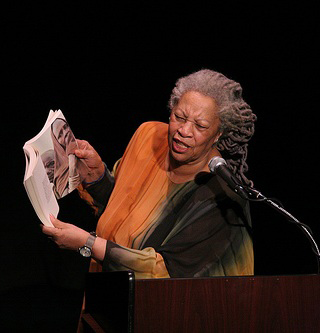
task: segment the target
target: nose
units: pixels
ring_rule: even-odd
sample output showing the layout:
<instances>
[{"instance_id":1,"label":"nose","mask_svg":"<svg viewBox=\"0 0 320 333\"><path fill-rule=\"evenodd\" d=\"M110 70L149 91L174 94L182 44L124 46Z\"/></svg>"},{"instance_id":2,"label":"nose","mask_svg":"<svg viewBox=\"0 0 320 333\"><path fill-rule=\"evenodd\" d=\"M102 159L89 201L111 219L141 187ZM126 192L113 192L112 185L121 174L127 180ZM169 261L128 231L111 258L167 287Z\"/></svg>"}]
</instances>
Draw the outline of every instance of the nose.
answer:
<instances>
[{"instance_id":1,"label":"nose","mask_svg":"<svg viewBox=\"0 0 320 333\"><path fill-rule=\"evenodd\" d=\"M183 137L191 137L192 135L192 128L193 130L192 125L193 125L190 121L186 121L179 127L178 131L182 138Z\"/></svg>"}]
</instances>

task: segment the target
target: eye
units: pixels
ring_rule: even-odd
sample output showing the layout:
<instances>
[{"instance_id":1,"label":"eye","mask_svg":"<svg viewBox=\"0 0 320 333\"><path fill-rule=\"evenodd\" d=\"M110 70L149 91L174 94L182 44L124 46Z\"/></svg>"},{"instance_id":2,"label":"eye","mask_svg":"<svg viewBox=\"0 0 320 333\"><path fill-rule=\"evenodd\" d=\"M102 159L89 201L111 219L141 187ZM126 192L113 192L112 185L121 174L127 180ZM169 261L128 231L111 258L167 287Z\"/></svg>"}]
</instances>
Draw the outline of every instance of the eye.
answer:
<instances>
[{"instance_id":1,"label":"eye","mask_svg":"<svg viewBox=\"0 0 320 333\"><path fill-rule=\"evenodd\" d=\"M63 129L61 129L58 134L58 140L61 138L63 133Z\"/></svg>"},{"instance_id":2,"label":"eye","mask_svg":"<svg viewBox=\"0 0 320 333\"><path fill-rule=\"evenodd\" d=\"M197 128L202 130L207 129L207 126L202 125L198 124L196 124Z\"/></svg>"},{"instance_id":3,"label":"eye","mask_svg":"<svg viewBox=\"0 0 320 333\"><path fill-rule=\"evenodd\" d=\"M184 118L183 117L178 115L176 113L174 114L176 119L180 121L184 121L186 119Z\"/></svg>"}]
</instances>

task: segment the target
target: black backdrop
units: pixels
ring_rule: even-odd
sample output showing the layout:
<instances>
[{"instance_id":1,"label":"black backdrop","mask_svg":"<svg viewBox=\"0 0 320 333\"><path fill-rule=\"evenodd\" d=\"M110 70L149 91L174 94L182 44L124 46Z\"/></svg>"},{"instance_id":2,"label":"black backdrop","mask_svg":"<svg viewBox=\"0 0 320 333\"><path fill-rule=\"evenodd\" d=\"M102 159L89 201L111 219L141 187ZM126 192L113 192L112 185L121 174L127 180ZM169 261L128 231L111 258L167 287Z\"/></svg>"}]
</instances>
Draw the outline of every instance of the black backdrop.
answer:
<instances>
[{"instance_id":1,"label":"black backdrop","mask_svg":"<svg viewBox=\"0 0 320 333\"><path fill-rule=\"evenodd\" d=\"M244 8L240 6L221 10L216 7L176 8L134 4L129 7L71 8L63 12L53 7L39 15L29 7L13 9L2 23L4 33L3 55L2 144L2 185L1 260L2 320L12 329L32 327L47 331L59 328L73 331L80 310L85 273L89 263L77 254L59 250L41 234L38 221L29 202L22 184L25 164L22 145L40 130L50 109L61 109L77 137L89 140L109 166L121 155L134 131L141 122L151 120L168 121L167 101L177 78L202 68L214 69L241 83L244 91L244 97L258 116L256 131L250 145L248 161L249 167L248 177L254 181L255 187L267 196L279 199L290 213L312 228L316 241L320 239L317 209L318 187L317 167L318 101L318 38L315 13L311 7ZM251 205L254 230L256 275L287 274L308 274L317 272L316 260L308 241L299 230L270 208L259 202ZM60 219L90 230L95 221L89 208L74 193L61 201Z\"/></svg>"}]
</instances>

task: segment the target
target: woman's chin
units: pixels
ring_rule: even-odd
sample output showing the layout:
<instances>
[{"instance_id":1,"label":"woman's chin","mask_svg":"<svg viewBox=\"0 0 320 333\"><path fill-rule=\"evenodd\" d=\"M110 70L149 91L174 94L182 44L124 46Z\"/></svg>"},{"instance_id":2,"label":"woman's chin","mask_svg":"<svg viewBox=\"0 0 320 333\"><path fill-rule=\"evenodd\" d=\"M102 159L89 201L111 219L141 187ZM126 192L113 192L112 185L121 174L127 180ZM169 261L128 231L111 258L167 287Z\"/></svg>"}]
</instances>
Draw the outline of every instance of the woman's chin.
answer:
<instances>
[{"instance_id":1,"label":"woman's chin","mask_svg":"<svg viewBox=\"0 0 320 333\"><path fill-rule=\"evenodd\" d=\"M180 152L178 152L174 150L170 150L170 156L172 160L176 163L181 164L186 164L188 162L189 158L188 154Z\"/></svg>"}]
</instances>

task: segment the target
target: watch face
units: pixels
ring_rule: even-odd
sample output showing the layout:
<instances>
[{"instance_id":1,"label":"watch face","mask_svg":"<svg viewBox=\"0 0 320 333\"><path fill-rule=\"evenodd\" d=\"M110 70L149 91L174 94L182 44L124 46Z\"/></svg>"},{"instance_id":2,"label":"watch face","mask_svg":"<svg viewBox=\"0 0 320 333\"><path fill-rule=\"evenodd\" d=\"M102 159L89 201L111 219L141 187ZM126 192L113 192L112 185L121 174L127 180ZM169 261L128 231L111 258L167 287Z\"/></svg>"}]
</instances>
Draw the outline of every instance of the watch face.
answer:
<instances>
[{"instance_id":1,"label":"watch face","mask_svg":"<svg viewBox=\"0 0 320 333\"><path fill-rule=\"evenodd\" d=\"M89 248L85 246L81 248L79 252L80 252L81 255L85 257L89 257L91 256L91 252L90 248Z\"/></svg>"}]
</instances>

